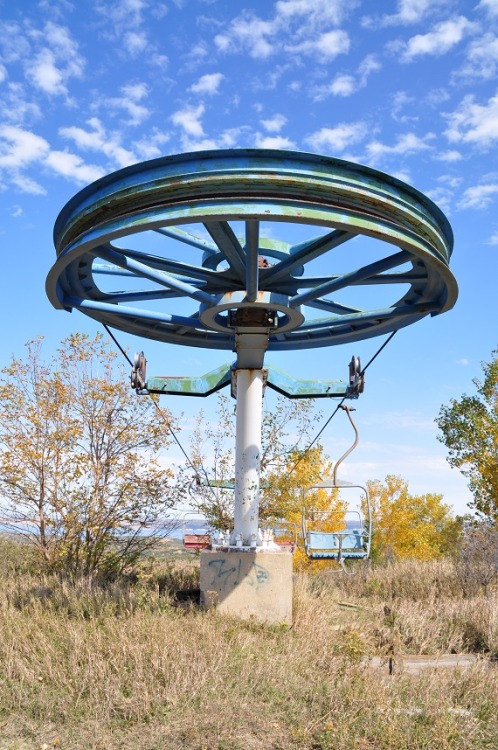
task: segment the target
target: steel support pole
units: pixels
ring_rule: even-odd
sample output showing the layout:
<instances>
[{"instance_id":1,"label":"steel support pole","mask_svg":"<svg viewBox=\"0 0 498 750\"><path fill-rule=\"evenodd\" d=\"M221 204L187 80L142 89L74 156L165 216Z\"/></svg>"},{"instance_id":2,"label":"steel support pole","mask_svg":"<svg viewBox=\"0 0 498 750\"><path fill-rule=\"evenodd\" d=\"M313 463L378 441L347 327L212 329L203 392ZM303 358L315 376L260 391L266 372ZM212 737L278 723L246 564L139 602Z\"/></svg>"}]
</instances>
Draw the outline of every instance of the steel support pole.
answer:
<instances>
[{"instance_id":1,"label":"steel support pole","mask_svg":"<svg viewBox=\"0 0 498 750\"><path fill-rule=\"evenodd\" d=\"M258 535L259 515L259 498L261 447L262 407L264 380L263 369L237 369L234 373L236 377L236 405L235 488L234 526L234 542L241 541L243 545L255 546Z\"/></svg>"}]
</instances>

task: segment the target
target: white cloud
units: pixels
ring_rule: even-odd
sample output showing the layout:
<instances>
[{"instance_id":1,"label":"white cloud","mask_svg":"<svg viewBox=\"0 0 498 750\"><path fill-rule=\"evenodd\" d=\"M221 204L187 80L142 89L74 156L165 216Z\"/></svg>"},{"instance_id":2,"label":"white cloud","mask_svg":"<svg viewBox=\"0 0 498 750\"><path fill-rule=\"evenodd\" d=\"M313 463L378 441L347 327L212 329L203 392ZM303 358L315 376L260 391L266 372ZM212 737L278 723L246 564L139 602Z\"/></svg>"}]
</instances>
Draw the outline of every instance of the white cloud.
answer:
<instances>
[{"instance_id":1,"label":"white cloud","mask_svg":"<svg viewBox=\"0 0 498 750\"><path fill-rule=\"evenodd\" d=\"M23 192L35 195L46 195L47 193L46 189L33 179L21 173L11 173L11 182Z\"/></svg>"},{"instance_id":2,"label":"white cloud","mask_svg":"<svg viewBox=\"0 0 498 750\"><path fill-rule=\"evenodd\" d=\"M429 106L433 108L438 109L441 104L450 100L450 94L447 89L441 88L436 89L430 89L426 95L425 100Z\"/></svg>"},{"instance_id":3,"label":"white cloud","mask_svg":"<svg viewBox=\"0 0 498 750\"><path fill-rule=\"evenodd\" d=\"M350 146L359 142L364 139L368 131L367 125L362 121L351 123L342 123L332 128L324 127L308 136L305 140L313 149L319 152L325 151L343 151Z\"/></svg>"},{"instance_id":4,"label":"white cloud","mask_svg":"<svg viewBox=\"0 0 498 750\"><path fill-rule=\"evenodd\" d=\"M408 105L413 105L416 101L414 97L409 95L404 91L399 91L394 94L391 115L394 120L398 122L405 123L411 121L418 121L418 116L402 114L403 109Z\"/></svg>"},{"instance_id":5,"label":"white cloud","mask_svg":"<svg viewBox=\"0 0 498 750\"><path fill-rule=\"evenodd\" d=\"M169 60L167 56L159 53L153 49L149 48L147 55L147 60L150 64L152 66L165 70L169 64ZM169 83L171 87L172 81L170 78ZM165 79L163 79L163 84L165 83Z\"/></svg>"},{"instance_id":6,"label":"white cloud","mask_svg":"<svg viewBox=\"0 0 498 750\"><path fill-rule=\"evenodd\" d=\"M170 140L170 134L154 129L151 133L133 144L135 149L142 159L151 159L159 157L163 154L163 150L161 147Z\"/></svg>"},{"instance_id":7,"label":"white cloud","mask_svg":"<svg viewBox=\"0 0 498 750\"><path fill-rule=\"evenodd\" d=\"M79 148L97 151L102 153L106 156L114 161L120 167L127 166L137 161L135 155L121 145L118 135L107 132L98 118L92 118L87 122L92 130L85 130L79 127L75 126L66 127L59 130L60 135L73 141Z\"/></svg>"},{"instance_id":8,"label":"white cloud","mask_svg":"<svg viewBox=\"0 0 498 750\"><path fill-rule=\"evenodd\" d=\"M2 59L4 63L11 63L23 59L27 59L31 53L31 47L29 41L23 33L19 24L11 21L0 22L0 39L2 47Z\"/></svg>"},{"instance_id":9,"label":"white cloud","mask_svg":"<svg viewBox=\"0 0 498 750\"><path fill-rule=\"evenodd\" d=\"M130 31L124 35L124 43L125 51L127 55L134 58L141 54L148 46L148 41L147 36L144 32Z\"/></svg>"},{"instance_id":10,"label":"white cloud","mask_svg":"<svg viewBox=\"0 0 498 750\"><path fill-rule=\"evenodd\" d=\"M481 0L476 8L483 10L493 17L498 15L498 0Z\"/></svg>"},{"instance_id":11,"label":"white cloud","mask_svg":"<svg viewBox=\"0 0 498 750\"><path fill-rule=\"evenodd\" d=\"M146 84L142 83L125 84L121 89L122 97L111 97L102 102L106 108L110 107L119 110L123 110L128 113L129 117L127 124L134 126L139 124L149 117L150 113L149 109L139 102L148 95L148 88Z\"/></svg>"},{"instance_id":12,"label":"white cloud","mask_svg":"<svg viewBox=\"0 0 498 750\"><path fill-rule=\"evenodd\" d=\"M118 54L126 60L130 58L137 59L141 62L164 69L168 63L167 56L159 53L156 45L151 42L145 28L144 17L146 13L150 13L154 19L150 24L157 27L157 19L162 19L168 12L168 6L163 3L142 2L142 0L121 0L117 2L110 2L106 0L97 0L96 9L101 17L100 25L103 30L102 36L106 45L110 40L119 44Z\"/></svg>"},{"instance_id":13,"label":"white cloud","mask_svg":"<svg viewBox=\"0 0 498 750\"><path fill-rule=\"evenodd\" d=\"M111 26L115 27L119 32L124 27L139 27L143 22L142 11L147 5L141 0L122 0L118 3L106 3L100 0L96 5L97 11L103 16L111 22Z\"/></svg>"},{"instance_id":14,"label":"white cloud","mask_svg":"<svg viewBox=\"0 0 498 750\"><path fill-rule=\"evenodd\" d=\"M411 62L414 58L425 55L432 55L439 56L446 53L462 40L466 34L475 29L476 25L463 16L460 16L438 23L431 32L424 34L419 34L409 39L405 46L401 59L405 62Z\"/></svg>"},{"instance_id":15,"label":"white cloud","mask_svg":"<svg viewBox=\"0 0 498 750\"><path fill-rule=\"evenodd\" d=\"M127 84L121 87L121 90L125 96L130 98L136 102L140 101L148 96L149 91L148 87L145 83L141 82Z\"/></svg>"},{"instance_id":16,"label":"white cloud","mask_svg":"<svg viewBox=\"0 0 498 750\"><path fill-rule=\"evenodd\" d=\"M218 90L221 83L225 76L221 73L204 74L196 83L191 86L189 90L194 93L200 94L213 95L219 93Z\"/></svg>"},{"instance_id":17,"label":"white cloud","mask_svg":"<svg viewBox=\"0 0 498 750\"><path fill-rule=\"evenodd\" d=\"M237 128L229 128L223 131L215 138L199 137L192 136L185 132L180 136L181 146L184 151L192 151L207 150L227 148L235 148L239 143L240 136L249 129L244 126Z\"/></svg>"},{"instance_id":18,"label":"white cloud","mask_svg":"<svg viewBox=\"0 0 498 750\"><path fill-rule=\"evenodd\" d=\"M201 62L205 60L209 53L207 44L203 41L194 44L188 51L187 57L193 64Z\"/></svg>"},{"instance_id":19,"label":"white cloud","mask_svg":"<svg viewBox=\"0 0 498 750\"><path fill-rule=\"evenodd\" d=\"M465 209L469 208L476 209L482 209L487 207L494 202L495 198L498 194L498 184L487 184L483 185L479 185L468 188L464 191L461 199L458 204L459 209Z\"/></svg>"},{"instance_id":20,"label":"white cloud","mask_svg":"<svg viewBox=\"0 0 498 750\"><path fill-rule=\"evenodd\" d=\"M322 0L278 0L276 6L277 17L281 20L291 20L296 19L300 22L304 22L313 27L322 27L326 24L338 25L343 21L347 14L353 10L358 4L355 0L328 0L325 2Z\"/></svg>"},{"instance_id":21,"label":"white cloud","mask_svg":"<svg viewBox=\"0 0 498 750\"><path fill-rule=\"evenodd\" d=\"M346 97L352 95L357 89L357 84L355 79L352 75L342 74L338 74L333 80L328 89L330 93L336 96L341 96Z\"/></svg>"},{"instance_id":22,"label":"white cloud","mask_svg":"<svg viewBox=\"0 0 498 750\"><path fill-rule=\"evenodd\" d=\"M463 178L458 175L442 175L436 179L437 181L442 184L446 185L451 188L455 189L459 187L462 183Z\"/></svg>"},{"instance_id":23,"label":"white cloud","mask_svg":"<svg viewBox=\"0 0 498 750\"><path fill-rule=\"evenodd\" d=\"M393 17L400 23L410 24L419 22L426 14L433 3L433 0L398 0L398 13Z\"/></svg>"},{"instance_id":24,"label":"white cloud","mask_svg":"<svg viewBox=\"0 0 498 750\"><path fill-rule=\"evenodd\" d=\"M436 6L447 3L447 0L398 0L397 6L398 10L396 14L389 14L378 17L367 16L362 21L363 25L370 28L398 25L409 25L417 23L423 20Z\"/></svg>"},{"instance_id":25,"label":"white cloud","mask_svg":"<svg viewBox=\"0 0 498 750\"><path fill-rule=\"evenodd\" d=\"M64 151L51 151L44 161L44 164L58 174L68 178L72 181L86 184L94 181L103 176L105 172L102 168L94 165L86 165L80 157L74 154Z\"/></svg>"},{"instance_id":26,"label":"white cloud","mask_svg":"<svg viewBox=\"0 0 498 750\"><path fill-rule=\"evenodd\" d=\"M258 133L255 136L256 147L264 149L293 149L296 147L294 142L288 138L281 136L264 136Z\"/></svg>"},{"instance_id":27,"label":"white cloud","mask_svg":"<svg viewBox=\"0 0 498 750\"><path fill-rule=\"evenodd\" d=\"M284 50L292 55L299 54L314 55L325 61L329 61L349 50L349 37L345 31L329 26L337 26L358 4L353 0L315 0L281 0L275 4L276 15L271 20L264 20L250 11L244 11L230 22L228 26L213 39L219 51L230 53L245 51L252 57L258 59L265 59Z\"/></svg>"},{"instance_id":28,"label":"white cloud","mask_svg":"<svg viewBox=\"0 0 498 750\"><path fill-rule=\"evenodd\" d=\"M267 131L272 132L279 132L282 128L287 122L287 118L281 114L275 114L272 118L266 119L261 120L261 124Z\"/></svg>"},{"instance_id":29,"label":"white cloud","mask_svg":"<svg viewBox=\"0 0 498 750\"><path fill-rule=\"evenodd\" d=\"M444 213L448 215L451 213L451 209L453 196L453 192L445 187L439 187L433 190L426 190L425 195L433 201ZM405 182L409 182L409 180L404 180Z\"/></svg>"},{"instance_id":30,"label":"white cloud","mask_svg":"<svg viewBox=\"0 0 498 750\"><path fill-rule=\"evenodd\" d=\"M464 357L455 360L455 364L462 366L468 366L470 363L468 359Z\"/></svg>"},{"instance_id":31,"label":"white cloud","mask_svg":"<svg viewBox=\"0 0 498 750\"><path fill-rule=\"evenodd\" d=\"M205 111L204 104L200 104L196 107L188 106L181 110L176 111L171 117L173 124L182 128L187 135L197 138L203 137L204 131L200 120Z\"/></svg>"},{"instance_id":32,"label":"white cloud","mask_svg":"<svg viewBox=\"0 0 498 750\"><path fill-rule=\"evenodd\" d=\"M27 69L27 74L32 83L37 87L49 94L63 94L67 93L67 89L64 83L63 72L56 67L54 54L49 50L45 49L40 52Z\"/></svg>"},{"instance_id":33,"label":"white cloud","mask_svg":"<svg viewBox=\"0 0 498 750\"><path fill-rule=\"evenodd\" d=\"M23 211L22 207L18 205L14 205L11 209L10 211L10 215L14 218L18 218L23 215Z\"/></svg>"},{"instance_id":34,"label":"white cloud","mask_svg":"<svg viewBox=\"0 0 498 750\"><path fill-rule=\"evenodd\" d=\"M460 152L454 149L449 150L437 152L434 156L435 159L440 161L452 163L462 160L463 156Z\"/></svg>"},{"instance_id":35,"label":"white cloud","mask_svg":"<svg viewBox=\"0 0 498 750\"><path fill-rule=\"evenodd\" d=\"M422 138L413 133L406 133L398 138L395 144L391 146L384 144L379 141L372 141L367 144L366 148L368 155L371 160L375 161L384 156L397 155L405 155L411 153L416 153L431 148L427 142L435 138L434 134L430 133Z\"/></svg>"},{"instance_id":36,"label":"white cloud","mask_svg":"<svg viewBox=\"0 0 498 750\"><path fill-rule=\"evenodd\" d=\"M349 36L345 31L336 29L321 34L316 38L309 39L298 44L285 45L285 49L293 54L300 54L313 55L325 61L330 61L334 59L339 55L348 53L350 46L350 41Z\"/></svg>"},{"instance_id":37,"label":"white cloud","mask_svg":"<svg viewBox=\"0 0 498 750\"><path fill-rule=\"evenodd\" d=\"M485 148L492 145L498 138L498 92L493 98L492 96L485 105L476 104L473 95L466 96L462 101L458 109L446 116L449 126L445 134L451 142L471 143Z\"/></svg>"},{"instance_id":38,"label":"white cloud","mask_svg":"<svg viewBox=\"0 0 498 750\"><path fill-rule=\"evenodd\" d=\"M469 46L466 53L466 61L465 65L454 73L453 78L456 82L460 81L463 76L469 79L480 78L488 80L496 77L498 66L498 38L493 32L489 32L472 41Z\"/></svg>"},{"instance_id":39,"label":"white cloud","mask_svg":"<svg viewBox=\"0 0 498 750\"><path fill-rule=\"evenodd\" d=\"M247 13L232 20L228 30L224 33L216 35L214 40L218 49L223 52L230 52L239 51L240 49L247 50L251 57L258 59L261 58L266 59L277 51L277 45L272 44L270 40L277 32L277 26L274 22L268 21L264 21L253 15Z\"/></svg>"},{"instance_id":40,"label":"white cloud","mask_svg":"<svg viewBox=\"0 0 498 750\"><path fill-rule=\"evenodd\" d=\"M358 67L357 71L355 76L348 74L337 74L331 83L326 86L320 86L316 88L313 93L313 97L316 101L320 101L330 94L345 97L350 96L367 85L369 76L374 72L380 70L381 66L375 55L371 54L365 57Z\"/></svg>"},{"instance_id":41,"label":"white cloud","mask_svg":"<svg viewBox=\"0 0 498 750\"><path fill-rule=\"evenodd\" d=\"M39 106L35 101L30 101L23 85L17 82L9 82L3 92L3 96L0 96L0 108L4 121L8 121L19 126L23 124L25 120L32 120L41 118L41 111Z\"/></svg>"},{"instance_id":42,"label":"white cloud","mask_svg":"<svg viewBox=\"0 0 498 750\"><path fill-rule=\"evenodd\" d=\"M42 32L31 30L31 35L35 43L43 40L44 46L34 55L26 59L26 76L35 87L50 95L68 95L67 82L71 77L81 77L83 73L85 62L78 52L78 45L71 37L68 29L48 21Z\"/></svg>"},{"instance_id":43,"label":"white cloud","mask_svg":"<svg viewBox=\"0 0 498 750\"><path fill-rule=\"evenodd\" d=\"M72 39L69 29L49 21L42 32L41 36L48 44L51 49L54 49L57 57L65 61L73 75L77 75L81 73L81 68L83 61L78 52L78 45L76 41Z\"/></svg>"},{"instance_id":44,"label":"white cloud","mask_svg":"<svg viewBox=\"0 0 498 750\"><path fill-rule=\"evenodd\" d=\"M369 77L372 73L377 72L381 70L382 66L375 54L368 54L362 61L359 66L357 71L360 79L360 85L365 86L367 82Z\"/></svg>"},{"instance_id":45,"label":"white cloud","mask_svg":"<svg viewBox=\"0 0 498 750\"><path fill-rule=\"evenodd\" d=\"M498 230L491 235L491 236L488 242L488 244L494 246L498 246Z\"/></svg>"},{"instance_id":46,"label":"white cloud","mask_svg":"<svg viewBox=\"0 0 498 750\"><path fill-rule=\"evenodd\" d=\"M5 125L0 127L0 172L7 176L13 184L23 192L34 194L46 194L45 189L38 183L30 177L24 174L22 170L41 161L50 152L49 144L45 139L29 131L13 126Z\"/></svg>"},{"instance_id":47,"label":"white cloud","mask_svg":"<svg viewBox=\"0 0 498 750\"><path fill-rule=\"evenodd\" d=\"M48 142L43 138L29 131L13 126L5 125L0 127L0 168L4 168L17 170L22 168L45 157L50 150Z\"/></svg>"}]
</instances>

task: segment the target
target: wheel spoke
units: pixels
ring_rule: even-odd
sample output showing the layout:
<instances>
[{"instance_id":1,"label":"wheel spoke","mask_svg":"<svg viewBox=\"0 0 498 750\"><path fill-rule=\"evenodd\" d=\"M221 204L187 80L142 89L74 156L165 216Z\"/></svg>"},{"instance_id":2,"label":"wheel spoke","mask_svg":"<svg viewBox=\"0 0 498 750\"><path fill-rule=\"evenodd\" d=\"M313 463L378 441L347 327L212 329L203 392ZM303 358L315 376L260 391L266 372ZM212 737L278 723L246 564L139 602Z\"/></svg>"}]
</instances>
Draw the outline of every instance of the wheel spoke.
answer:
<instances>
[{"instance_id":1,"label":"wheel spoke","mask_svg":"<svg viewBox=\"0 0 498 750\"><path fill-rule=\"evenodd\" d=\"M400 284L409 284L411 285L417 282L425 282L427 276L419 273L400 273L398 274L381 274L375 275L367 279L361 279L354 283L357 285L378 285L389 284L393 285Z\"/></svg>"},{"instance_id":2,"label":"wheel spoke","mask_svg":"<svg viewBox=\"0 0 498 750\"><path fill-rule=\"evenodd\" d=\"M342 315L314 320L300 326L300 331L306 331L325 327L330 328L341 326L354 326L360 324L371 323L375 323L386 320L390 318L395 319L407 316L420 315L425 315L437 309L437 303L429 304L420 303L420 304L396 306L382 309Z\"/></svg>"},{"instance_id":3,"label":"wheel spoke","mask_svg":"<svg viewBox=\"0 0 498 750\"><path fill-rule=\"evenodd\" d=\"M92 274L95 275L108 275L124 277L132 277L136 276L132 272L114 265L104 264L100 264L94 263L91 268Z\"/></svg>"},{"instance_id":4,"label":"wheel spoke","mask_svg":"<svg viewBox=\"0 0 498 750\"><path fill-rule=\"evenodd\" d=\"M374 285L398 285L402 284L409 285L424 283L427 278L426 274L416 271L411 271L404 273L394 273L392 274L382 273L365 278L361 278L355 281L351 281L347 284L351 286ZM297 294L299 289L309 289L313 287L317 287L328 282L339 278L339 274L326 276L289 278L274 285L270 284L264 286L267 291L278 291L291 296Z\"/></svg>"},{"instance_id":5,"label":"wheel spoke","mask_svg":"<svg viewBox=\"0 0 498 750\"><path fill-rule=\"evenodd\" d=\"M200 302L211 305L215 303L215 298L205 292L177 279L163 271L155 269L143 263L127 257L123 254L116 251L109 247L100 246L92 251L93 254L106 260L122 268L133 271L135 275L159 283L161 286L174 289L183 293Z\"/></svg>"},{"instance_id":6,"label":"wheel spoke","mask_svg":"<svg viewBox=\"0 0 498 750\"><path fill-rule=\"evenodd\" d=\"M259 268L258 264L259 258L259 222L255 221L246 221L246 250L247 254L246 271L246 302L254 302L257 298L259 278Z\"/></svg>"},{"instance_id":7,"label":"wheel spoke","mask_svg":"<svg viewBox=\"0 0 498 750\"><path fill-rule=\"evenodd\" d=\"M177 227L169 227L167 228L159 228L152 230L155 232L167 237L171 238L211 254L214 254L218 252L218 248L215 244L187 232Z\"/></svg>"},{"instance_id":8,"label":"wheel spoke","mask_svg":"<svg viewBox=\"0 0 498 750\"><path fill-rule=\"evenodd\" d=\"M114 303L131 302L137 302L149 300L155 300L179 298L183 296L181 292L171 290L158 289L154 290L144 290L129 292L121 291L117 292L105 293L105 301Z\"/></svg>"},{"instance_id":9,"label":"wheel spoke","mask_svg":"<svg viewBox=\"0 0 498 750\"><path fill-rule=\"evenodd\" d=\"M305 304L309 301L343 288L361 280L365 280L384 271L404 263L411 257L405 250L400 252L370 264L350 273L341 275L326 282L312 289L297 295L289 300L289 306L294 307Z\"/></svg>"},{"instance_id":10,"label":"wheel spoke","mask_svg":"<svg viewBox=\"0 0 498 750\"><path fill-rule=\"evenodd\" d=\"M208 284L213 281L219 279L219 273L206 268L187 264L167 258L148 254L138 251L128 249L124 249L109 245L111 249L129 258L133 258L140 261L146 260L149 267L175 274L181 274L186 277L200 280Z\"/></svg>"},{"instance_id":11,"label":"wheel spoke","mask_svg":"<svg viewBox=\"0 0 498 750\"><path fill-rule=\"evenodd\" d=\"M290 274L296 268L318 257L329 250L340 245L356 236L356 234L342 230L333 230L332 232L313 239L313 240L298 244L290 248L289 253L289 257L277 264L265 274L265 282L270 280L275 281L286 275Z\"/></svg>"},{"instance_id":12,"label":"wheel spoke","mask_svg":"<svg viewBox=\"0 0 498 750\"><path fill-rule=\"evenodd\" d=\"M185 327L190 330L194 328L201 328L202 326L197 317L192 318L147 310L143 309L108 303L104 301L89 300L84 298L67 296L64 301L68 306L83 310L87 310L91 312L100 312L118 316L122 315L144 321L150 320L172 325Z\"/></svg>"},{"instance_id":13,"label":"wheel spoke","mask_svg":"<svg viewBox=\"0 0 498 750\"><path fill-rule=\"evenodd\" d=\"M361 313L365 311L361 309L343 305L330 300L318 299L319 300L314 300L307 303L307 307L309 307L327 311L331 313L339 314Z\"/></svg>"},{"instance_id":14,"label":"wheel spoke","mask_svg":"<svg viewBox=\"0 0 498 750\"><path fill-rule=\"evenodd\" d=\"M246 272L244 251L229 224L225 221L219 222L207 222L204 225L215 243L228 262L232 270L236 272L240 280L245 282Z\"/></svg>"}]
</instances>

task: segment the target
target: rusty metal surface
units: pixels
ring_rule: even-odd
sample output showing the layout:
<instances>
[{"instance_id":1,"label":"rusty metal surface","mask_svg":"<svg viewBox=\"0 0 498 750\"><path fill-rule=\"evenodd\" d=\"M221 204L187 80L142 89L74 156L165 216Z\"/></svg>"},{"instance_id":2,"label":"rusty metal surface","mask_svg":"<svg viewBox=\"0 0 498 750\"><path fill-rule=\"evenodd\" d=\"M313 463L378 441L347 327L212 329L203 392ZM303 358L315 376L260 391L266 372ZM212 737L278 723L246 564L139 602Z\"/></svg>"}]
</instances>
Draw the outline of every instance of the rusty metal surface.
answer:
<instances>
[{"instance_id":1,"label":"rusty metal surface","mask_svg":"<svg viewBox=\"0 0 498 750\"><path fill-rule=\"evenodd\" d=\"M279 350L340 344L391 332L423 318L449 310L457 299L457 286L449 267L453 243L451 228L441 211L420 192L396 179L375 170L338 159L286 151L232 150L181 154L134 165L100 179L77 194L60 212L53 235L58 258L47 278L47 295L56 309L76 309L112 327L157 340L218 349L233 349L234 334L229 315L249 306L276 310L277 323L269 332L268 350ZM350 290L361 300L363 292L383 290L386 298L381 305L344 303L341 295ZM383 255L366 262L364 254L357 260L357 239L381 242ZM150 252L146 240L150 235L161 236L164 248ZM272 235L294 228L297 240L277 239ZM337 253L346 251L350 269L336 265ZM302 228L313 230L308 238L301 239ZM127 247L143 241L143 248Z\"/></svg>"}]
</instances>

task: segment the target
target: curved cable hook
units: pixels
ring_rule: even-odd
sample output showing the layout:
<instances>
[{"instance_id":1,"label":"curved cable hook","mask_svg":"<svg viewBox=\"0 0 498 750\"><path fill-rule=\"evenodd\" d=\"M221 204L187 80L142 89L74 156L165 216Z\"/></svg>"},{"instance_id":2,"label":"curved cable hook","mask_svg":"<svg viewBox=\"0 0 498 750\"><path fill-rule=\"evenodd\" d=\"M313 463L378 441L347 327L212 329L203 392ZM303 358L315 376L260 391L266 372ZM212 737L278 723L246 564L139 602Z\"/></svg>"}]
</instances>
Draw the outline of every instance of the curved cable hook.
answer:
<instances>
[{"instance_id":1,"label":"curved cable hook","mask_svg":"<svg viewBox=\"0 0 498 750\"><path fill-rule=\"evenodd\" d=\"M357 447L359 439L359 435L358 430L354 421L351 415L351 411L356 410L349 406L340 404L340 407L346 412L350 422L354 430L355 434L355 438L353 443L334 465L333 475L333 479L334 485L337 485L337 471L339 466L350 453Z\"/></svg>"}]
</instances>

